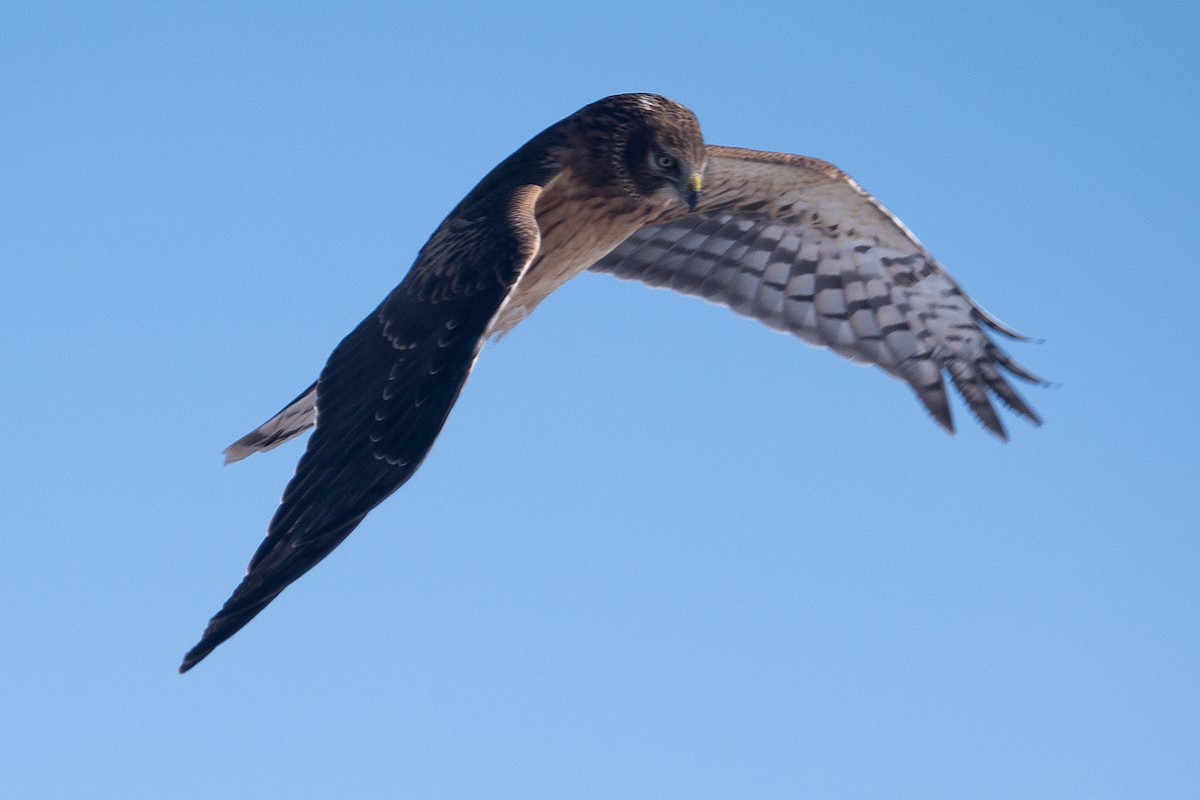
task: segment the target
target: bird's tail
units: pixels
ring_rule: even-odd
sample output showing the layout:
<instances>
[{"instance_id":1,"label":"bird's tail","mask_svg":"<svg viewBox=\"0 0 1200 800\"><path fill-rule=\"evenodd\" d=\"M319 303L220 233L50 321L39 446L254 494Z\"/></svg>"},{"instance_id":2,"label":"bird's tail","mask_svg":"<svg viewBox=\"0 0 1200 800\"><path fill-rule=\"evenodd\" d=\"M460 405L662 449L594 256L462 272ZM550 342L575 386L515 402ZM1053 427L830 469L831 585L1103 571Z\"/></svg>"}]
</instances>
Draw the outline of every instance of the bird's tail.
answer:
<instances>
[{"instance_id":1,"label":"bird's tail","mask_svg":"<svg viewBox=\"0 0 1200 800\"><path fill-rule=\"evenodd\" d=\"M316 383L314 383L273 417L223 450L226 464L235 462L255 453L269 450L297 436L315 425L316 421Z\"/></svg>"}]
</instances>

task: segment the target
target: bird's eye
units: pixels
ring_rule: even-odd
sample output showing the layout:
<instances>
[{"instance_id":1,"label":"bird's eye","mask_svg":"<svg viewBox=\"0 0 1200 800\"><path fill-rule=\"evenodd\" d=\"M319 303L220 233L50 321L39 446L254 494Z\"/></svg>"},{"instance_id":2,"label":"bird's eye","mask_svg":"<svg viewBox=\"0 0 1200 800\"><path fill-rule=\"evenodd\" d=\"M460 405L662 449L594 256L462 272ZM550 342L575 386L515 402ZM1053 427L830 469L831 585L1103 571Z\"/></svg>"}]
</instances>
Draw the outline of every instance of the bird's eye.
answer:
<instances>
[{"instance_id":1,"label":"bird's eye","mask_svg":"<svg viewBox=\"0 0 1200 800\"><path fill-rule=\"evenodd\" d=\"M677 164L676 158L666 155L661 154L656 157L655 162L658 167L664 170L670 170L675 168Z\"/></svg>"}]
</instances>

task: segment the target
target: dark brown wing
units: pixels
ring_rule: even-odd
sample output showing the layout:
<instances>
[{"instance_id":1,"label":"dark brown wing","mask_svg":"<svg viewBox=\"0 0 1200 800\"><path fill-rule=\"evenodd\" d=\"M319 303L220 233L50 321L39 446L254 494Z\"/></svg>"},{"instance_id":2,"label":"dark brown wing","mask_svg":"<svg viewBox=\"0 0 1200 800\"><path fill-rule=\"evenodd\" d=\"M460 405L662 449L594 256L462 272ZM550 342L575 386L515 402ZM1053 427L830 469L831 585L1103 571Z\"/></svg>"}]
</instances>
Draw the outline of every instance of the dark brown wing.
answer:
<instances>
[{"instance_id":1,"label":"dark brown wing","mask_svg":"<svg viewBox=\"0 0 1200 800\"><path fill-rule=\"evenodd\" d=\"M549 154L554 141L551 130L526 145L487 177L443 223L423 249L407 278L334 350L315 387L316 428L244 580L207 627L201 640L186 656L179 671L187 671L264 609L280 592L336 548L373 508L399 487L416 471L441 429L468 376L489 325L540 245L533 209L541 188L557 171ZM310 396L306 391L289 409Z\"/></svg>"},{"instance_id":2,"label":"dark brown wing","mask_svg":"<svg viewBox=\"0 0 1200 800\"><path fill-rule=\"evenodd\" d=\"M942 375L944 370L986 428L1005 439L1006 432L989 399L989 391L1036 425L1041 420L1001 375L1000 367L1028 381L1042 382L1010 358L987 335L985 327L1021 338L974 303L898 219L832 164L798 156L710 146L702 199L694 212L642 228L590 269L705 298L856 361L874 363L910 385L935 419L949 431L954 429Z\"/></svg>"}]
</instances>

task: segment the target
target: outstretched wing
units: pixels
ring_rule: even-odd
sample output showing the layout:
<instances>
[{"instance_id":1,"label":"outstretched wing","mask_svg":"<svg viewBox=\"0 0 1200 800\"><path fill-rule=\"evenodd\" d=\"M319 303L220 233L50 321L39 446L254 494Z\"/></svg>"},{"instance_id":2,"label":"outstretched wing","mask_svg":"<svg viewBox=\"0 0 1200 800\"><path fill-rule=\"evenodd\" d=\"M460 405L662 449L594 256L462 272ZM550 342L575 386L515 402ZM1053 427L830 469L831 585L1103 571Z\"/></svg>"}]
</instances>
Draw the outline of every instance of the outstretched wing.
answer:
<instances>
[{"instance_id":1,"label":"outstretched wing","mask_svg":"<svg viewBox=\"0 0 1200 800\"><path fill-rule=\"evenodd\" d=\"M696 210L640 229L590 269L705 298L856 361L873 363L908 383L938 423L954 431L943 378L944 371L986 428L1002 438L1008 438L988 393L1037 425L1041 420L1004 378L1000 368L1031 382L1042 382L1008 356L989 338L985 328L1022 338L976 305L896 217L833 165L811 158L710 145L703 194Z\"/></svg>"},{"instance_id":2,"label":"outstretched wing","mask_svg":"<svg viewBox=\"0 0 1200 800\"><path fill-rule=\"evenodd\" d=\"M263 541L249 565L248 574L207 627L201 640L185 657L180 672L188 670L247 623L290 584L328 555L362 520L366 514L414 474L439 433L468 376L489 325L540 245L533 209L545 176L534 182L505 187L505 180L487 179L446 220L423 249L407 278L335 349L315 386L316 427ZM311 421L311 389L285 409L300 408L296 422L261 450L303 430Z\"/></svg>"}]
</instances>

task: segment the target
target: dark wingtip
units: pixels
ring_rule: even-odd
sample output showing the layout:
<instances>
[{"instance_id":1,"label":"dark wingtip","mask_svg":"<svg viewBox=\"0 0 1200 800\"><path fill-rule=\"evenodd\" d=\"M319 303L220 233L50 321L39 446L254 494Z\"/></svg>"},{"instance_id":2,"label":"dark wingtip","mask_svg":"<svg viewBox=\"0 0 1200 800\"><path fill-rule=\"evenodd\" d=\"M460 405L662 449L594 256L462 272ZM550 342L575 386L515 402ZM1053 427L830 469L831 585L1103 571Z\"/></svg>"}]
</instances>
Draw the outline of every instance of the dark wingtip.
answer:
<instances>
[{"instance_id":1,"label":"dark wingtip","mask_svg":"<svg viewBox=\"0 0 1200 800\"><path fill-rule=\"evenodd\" d=\"M187 672L204 659L221 643L227 639L234 631L219 637L212 635L213 624L211 622L201 640L190 650L186 653L178 671L180 675Z\"/></svg>"},{"instance_id":2,"label":"dark wingtip","mask_svg":"<svg viewBox=\"0 0 1200 800\"><path fill-rule=\"evenodd\" d=\"M178 669L179 674L184 674L205 658L211 649L205 652L199 652L200 644L188 651Z\"/></svg>"},{"instance_id":3,"label":"dark wingtip","mask_svg":"<svg viewBox=\"0 0 1200 800\"><path fill-rule=\"evenodd\" d=\"M271 602L291 580L264 590L261 579L248 574L217 614L210 619L199 641L185 656L179 670L180 674L185 673L205 658L215 649L239 631Z\"/></svg>"},{"instance_id":4,"label":"dark wingtip","mask_svg":"<svg viewBox=\"0 0 1200 800\"><path fill-rule=\"evenodd\" d=\"M948 416L944 417L937 414L931 413L930 416L934 421L947 435L952 437L956 435L956 428L952 418Z\"/></svg>"},{"instance_id":5,"label":"dark wingtip","mask_svg":"<svg viewBox=\"0 0 1200 800\"><path fill-rule=\"evenodd\" d=\"M972 309L972 315L991 329L1013 340L1040 344L1044 343L1044 339L1027 336L1009 326L979 306L974 305Z\"/></svg>"}]
</instances>

